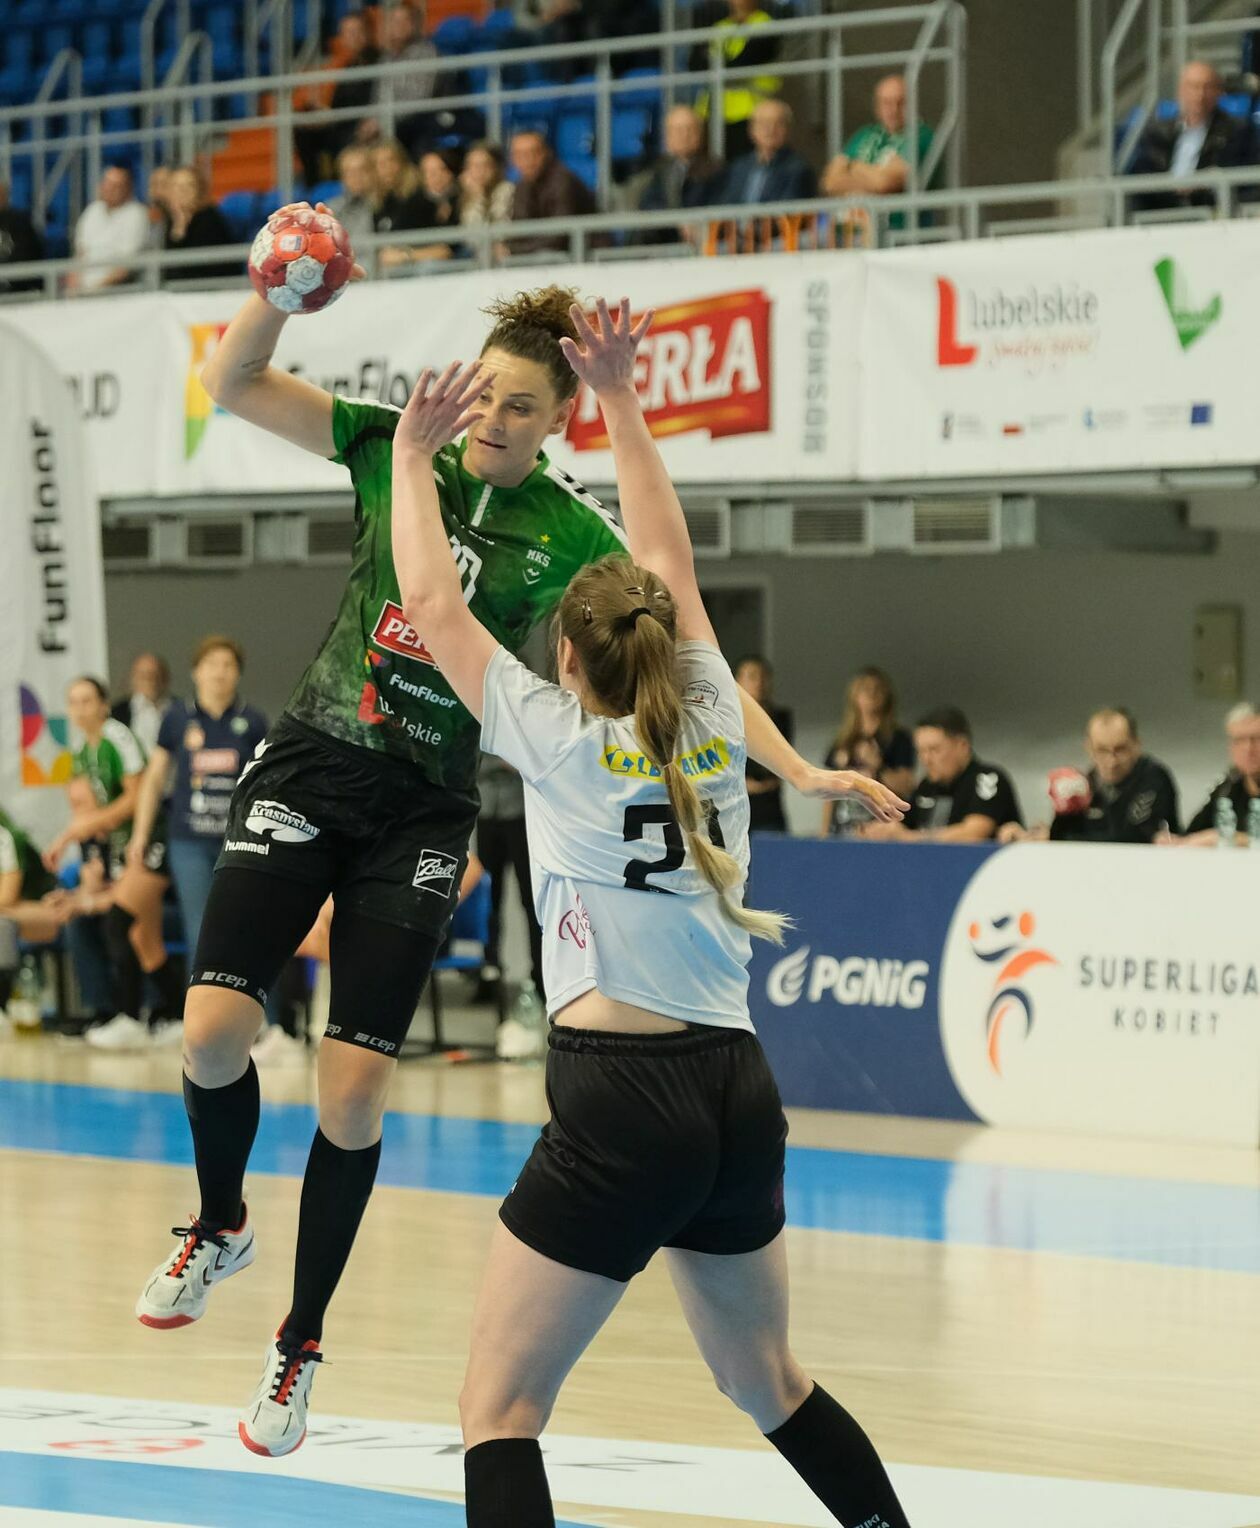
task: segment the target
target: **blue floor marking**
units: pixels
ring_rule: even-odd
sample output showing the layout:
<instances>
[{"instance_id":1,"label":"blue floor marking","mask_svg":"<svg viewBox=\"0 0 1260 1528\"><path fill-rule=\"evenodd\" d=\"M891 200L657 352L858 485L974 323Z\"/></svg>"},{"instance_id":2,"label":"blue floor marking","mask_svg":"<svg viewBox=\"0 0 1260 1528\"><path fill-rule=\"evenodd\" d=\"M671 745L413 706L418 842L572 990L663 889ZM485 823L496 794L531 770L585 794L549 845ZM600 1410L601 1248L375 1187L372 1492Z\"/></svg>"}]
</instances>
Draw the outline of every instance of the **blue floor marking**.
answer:
<instances>
[{"instance_id":1,"label":"blue floor marking","mask_svg":"<svg viewBox=\"0 0 1260 1528\"><path fill-rule=\"evenodd\" d=\"M1103 1257L1157 1264L1260 1274L1260 1193L1251 1188L789 1147L786 1199L790 1226L907 1239ZM0 1079L0 1147L190 1166L192 1154L182 1099L178 1095ZM538 1133L533 1125L395 1112L387 1116L379 1182L390 1186L500 1197L510 1188ZM250 1173L297 1176L303 1173L316 1118L310 1105L264 1103Z\"/></svg>"},{"instance_id":2,"label":"blue floor marking","mask_svg":"<svg viewBox=\"0 0 1260 1528\"><path fill-rule=\"evenodd\" d=\"M0 1452L0 1508L23 1508L186 1525L190 1528L222 1528L229 1524L244 1524L251 1528L288 1528L299 1522L309 1528L343 1528L354 1521L387 1528L462 1528L466 1515L461 1504L290 1477L221 1470ZM558 1524L556 1528L583 1528L571 1522Z\"/></svg>"}]
</instances>

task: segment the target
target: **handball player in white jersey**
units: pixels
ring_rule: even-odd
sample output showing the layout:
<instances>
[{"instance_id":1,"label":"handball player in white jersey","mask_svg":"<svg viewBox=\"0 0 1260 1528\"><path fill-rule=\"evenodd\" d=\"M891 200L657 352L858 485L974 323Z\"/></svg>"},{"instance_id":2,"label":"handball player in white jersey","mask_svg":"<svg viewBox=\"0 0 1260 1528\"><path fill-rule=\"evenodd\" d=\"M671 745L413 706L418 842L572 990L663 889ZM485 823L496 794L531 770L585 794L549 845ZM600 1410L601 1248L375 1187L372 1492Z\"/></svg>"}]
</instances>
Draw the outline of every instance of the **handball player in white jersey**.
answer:
<instances>
[{"instance_id":1,"label":"handball player in white jersey","mask_svg":"<svg viewBox=\"0 0 1260 1528\"><path fill-rule=\"evenodd\" d=\"M555 1520L538 1440L566 1375L616 1306L629 1281L663 1247L687 1319L720 1388L741 1406L844 1528L909 1528L874 1445L854 1419L803 1372L788 1347L783 1182L786 1125L777 1089L747 1015L750 935L782 942L783 918L742 906L748 859L747 741L740 696L702 604L683 513L645 422L632 381L634 355L652 315L633 328L625 301L615 322L601 301L595 329L574 309L580 343L562 342L572 368L597 394L611 441L630 556L612 555L574 575L556 611L557 684L536 678L483 628L466 605L437 500L431 458L474 418L485 379L480 363L421 378L393 439L392 539L404 610L462 703L482 722L483 747L521 771L552 1032L546 1082L552 1116L503 1206L476 1315L461 1409L465 1445L467 1521L472 1528L551 1528ZM856 795L879 820L897 821L908 805L876 781L837 771L824 782L828 793Z\"/></svg>"}]
</instances>

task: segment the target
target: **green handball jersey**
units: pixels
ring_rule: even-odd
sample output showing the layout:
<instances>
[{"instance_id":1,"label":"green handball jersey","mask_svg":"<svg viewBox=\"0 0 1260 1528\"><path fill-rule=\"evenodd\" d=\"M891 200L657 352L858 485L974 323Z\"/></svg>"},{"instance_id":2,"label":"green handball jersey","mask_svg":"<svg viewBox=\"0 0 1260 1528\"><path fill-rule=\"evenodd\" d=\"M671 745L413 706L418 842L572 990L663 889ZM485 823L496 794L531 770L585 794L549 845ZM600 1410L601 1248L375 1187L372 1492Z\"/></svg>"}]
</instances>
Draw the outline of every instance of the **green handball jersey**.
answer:
<instances>
[{"instance_id":1,"label":"green handball jersey","mask_svg":"<svg viewBox=\"0 0 1260 1528\"><path fill-rule=\"evenodd\" d=\"M95 744L85 741L73 756L73 774L88 777L98 806L107 806L122 794L124 780L128 776L142 772L145 766L145 753L135 735L122 723L111 717L106 722L99 742ZM130 839L132 824L128 821L109 832L108 839L112 860L120 860Z\"/></svg>"},{"instance_id":2,"label":"green handball jersey","mask_svg":"<svg viewBox=\"0 0 1260 1528\"><path fill-rule=\"evenodd\" d=\"M332 737L417 765L425 778L444 788L472 789L477 775L480 729L438 670L419 633L404 619L391 545L392 440L401 412L387 405L335 397L333 403L334 459L349 469L356 492L356 532L351 573L334 620L321 648L286 704L287 715ZM575 572L605 555L626 551L626 542L610 513L542 453L533 471L517 488L497 488L474 477L465 467L463 440L438 452L433 463L442 515L470 610L502 645L515 654L538 623L555 607Z\"/></svg>"},{"instance_id":3,"label":"green handball jersey","mask_svg":"<svg viewBox=\"0 0 1260 1528\"><path fill-rule=\"evenodd\" d=\"M55 880L44 867L39 854L26 833L0 809L0 876L17 871L21 874L20 898L25 901L36 901L55 886Z\"/></svg>"}]
</instances>

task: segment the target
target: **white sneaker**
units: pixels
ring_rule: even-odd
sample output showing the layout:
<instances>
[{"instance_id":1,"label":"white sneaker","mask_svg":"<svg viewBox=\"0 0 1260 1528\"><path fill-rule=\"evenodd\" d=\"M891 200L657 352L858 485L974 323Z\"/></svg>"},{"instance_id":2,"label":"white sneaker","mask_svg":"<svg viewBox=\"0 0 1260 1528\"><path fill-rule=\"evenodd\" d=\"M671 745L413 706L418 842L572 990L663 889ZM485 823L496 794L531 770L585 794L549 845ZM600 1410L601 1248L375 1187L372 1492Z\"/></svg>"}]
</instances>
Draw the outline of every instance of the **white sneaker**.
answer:
<instances>
[{"instance_id":1,"label":"white sneaker","mask_svg":"<svg viewBox=\"0 0 1260 1528\"><path fill-rule=\"evenodd\" d=\"M299 1347L285 1342L280 1332L267 1347L262 1376L254 1394L238 1421L238 1434L245 1447L255 1454L276 1458L291 1453L300 1446L306 1436L309 1399L316 1364L324 1361L316 1342L310 1339Z\"/></svg>"},{"instance_id":2,"label":"white sneaker","mask_svg":"<svg viewBox=\"0 0 1260 1528\"><path fill-rule=\"evenodd\" d=\"M498 1028L496 1035L496 1056L502 1060L534 1060L546 1052L546 1036L540 1029L528 1025L513 1017L508 1017Z\"/></svg>"},{"instance_id":3,"label":"white sneaker","mask_svg":"<svg viewBox=\"0 0 1260 1528\"><path fill-rule=\"evenodd\" d=\"M175 1256L161 1263L152 1273L136 1303L135 1313L141 1323L151 1328L166 1330L190 1324L204 1315L210 1287L251 1264L255 1255L254 1230L246 1212L237 1230L214 1233L204 1229L195 1217L191 1218L189 1227L171 1229L181 1240Z\"/></svg>"},{"instance_id":4,"label":"white sneaker","mask_svg":"<svg viewBox=\"0 0 1260 1528\"><path fill-rule=\"evenodd\" d=\"M287 1034L280 1025L268 1024L264 1034L252 1045L251 1054L256 1066L260 1067L283 1066L304 1060L306 1056L306 1047L300 1040Z\"/></svg>"},{"instance_id":5,"label":"white sneaker","mask_svg":"<svg viewBox=\"0 0 1260 1528\"><path fill-rule=\"evenodd\" d=\"M150 1027L150 1046L159 1049L174 1049L182 1046L183 1030L183 1021L176 1019L158 1021Z\"/></svg>"},{"instance_id":6,"label":"white sneaker","mask_svg":"<svg viewBox=\"0 0 1260 1528\"><path fill-rule=\"evenodd\" d=\"M88 1044L103 1050L126 1051L148 1048L149 1040L149 1030L147 1025L140 1020L120 1012L105 1023L91 1027L84 1036Z\"/></svg>"}]
</instances>

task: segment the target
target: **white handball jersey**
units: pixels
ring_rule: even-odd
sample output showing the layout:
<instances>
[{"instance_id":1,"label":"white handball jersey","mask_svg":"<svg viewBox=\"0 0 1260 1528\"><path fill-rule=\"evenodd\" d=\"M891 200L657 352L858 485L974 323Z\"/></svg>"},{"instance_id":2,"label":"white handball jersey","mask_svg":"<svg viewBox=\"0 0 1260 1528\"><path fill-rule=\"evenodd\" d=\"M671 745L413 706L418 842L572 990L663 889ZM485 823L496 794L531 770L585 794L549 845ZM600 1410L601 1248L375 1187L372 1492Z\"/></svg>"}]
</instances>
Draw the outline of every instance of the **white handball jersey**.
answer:
<instances>
[{"instance_id":1,"label":"white handball jersey","mask_svg":"<svg viewBox=\"0 0 1260 1528\"><path fill-rule=\"evenodd\" d=\"M718 896L694 866L659 774L639 748L632 719L590 715L570 692L541 680L501 647L487 667L481 747L514 765L522 774L536 909L542 930L544 982L552 1015L589 989L677 1020L752 1031L747 1001L750 936L721 912ZM742 709L733 675L717 648L692 640L677 645L685 704L678 758L682 768L693 780L708 815L710 835L729 851L747 874L749 807L744 781L746 752Z\"/></svg>"}]
</instances>

